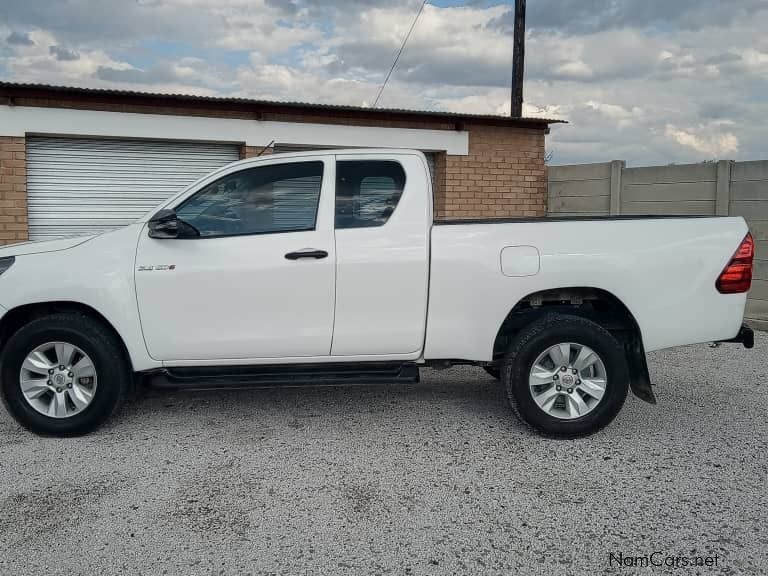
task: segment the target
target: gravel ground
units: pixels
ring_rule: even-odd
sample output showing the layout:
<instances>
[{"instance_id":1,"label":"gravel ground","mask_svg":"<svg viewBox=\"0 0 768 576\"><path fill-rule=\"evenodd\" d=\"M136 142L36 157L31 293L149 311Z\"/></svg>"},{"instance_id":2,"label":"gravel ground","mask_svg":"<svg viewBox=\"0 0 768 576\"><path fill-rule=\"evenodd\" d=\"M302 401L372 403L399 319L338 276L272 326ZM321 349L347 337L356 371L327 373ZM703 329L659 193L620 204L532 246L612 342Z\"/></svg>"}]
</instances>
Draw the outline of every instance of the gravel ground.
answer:
<instances>
[{"instance_id":1,"label":"gravel ground","mask_svg":"<svg viewBox=\"0 0 768 576\"><path fill-rule=\"evenodd\" d=\"M130 405L106 428L80 439L43 439L24 432L0 409L0 573L4 575L45 574L326 574L544 574L768 574L768 514L766 449L768 394L755 394L753 386L763 384L768 336L758 333L755 351L731 345L714 350L699 345L650 355L659 405L654 408L631 397L616 422L588 440L559 441L538 438L513 419L500 387L478 368L424 371L420 385L179 393L154 391ZM608 554L641 555L657 551L672 555L718 554L718 568L610 568Z\"/></svg>"}]
</instances>

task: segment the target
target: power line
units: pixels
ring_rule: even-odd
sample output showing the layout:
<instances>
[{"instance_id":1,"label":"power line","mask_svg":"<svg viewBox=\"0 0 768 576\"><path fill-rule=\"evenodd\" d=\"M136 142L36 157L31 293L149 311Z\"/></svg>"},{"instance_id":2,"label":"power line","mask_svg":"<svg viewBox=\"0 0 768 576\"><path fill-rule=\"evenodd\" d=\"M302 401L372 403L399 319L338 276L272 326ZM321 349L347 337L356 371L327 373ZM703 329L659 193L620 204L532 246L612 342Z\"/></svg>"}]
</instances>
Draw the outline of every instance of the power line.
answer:
<instances>
[{"instance_id":1,"label":"power line","mask_svg":"<svg viewBox=\"0 0 768 576\"><path fill-rule=\"evenodd\" d=\"M376 107L396 65L420 16L428 0L424 0L407 34L404 39L391 67L382 85L379 90L373 105L373 109Z\"/></svg>"}]
</instances>

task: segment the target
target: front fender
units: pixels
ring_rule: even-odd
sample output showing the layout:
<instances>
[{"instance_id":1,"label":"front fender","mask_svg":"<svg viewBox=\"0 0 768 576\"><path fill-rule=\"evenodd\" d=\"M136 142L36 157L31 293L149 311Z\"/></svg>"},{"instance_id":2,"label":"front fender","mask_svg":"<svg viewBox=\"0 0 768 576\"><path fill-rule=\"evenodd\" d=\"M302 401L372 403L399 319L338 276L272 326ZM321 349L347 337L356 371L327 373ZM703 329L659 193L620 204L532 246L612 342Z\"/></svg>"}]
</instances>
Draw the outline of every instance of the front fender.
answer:
<instances>
[{"instance_id":1,"label":"front fender","mask_svg":"<svg viewBox=\"0 0 768 576\"><path fill-rule=\"evenodd\" d=\"M94 310L110 324L123 341L136 371L157 368L160 364L150 358L146 349L139 319L134 282L134 269L136 245L141 225L132 225L99 236L91 240L63 250L18 256L13 266L0 277L0 301L7 311L22 310L26 307L41 307L72 304Z\"/></svg>"}]
</instances>

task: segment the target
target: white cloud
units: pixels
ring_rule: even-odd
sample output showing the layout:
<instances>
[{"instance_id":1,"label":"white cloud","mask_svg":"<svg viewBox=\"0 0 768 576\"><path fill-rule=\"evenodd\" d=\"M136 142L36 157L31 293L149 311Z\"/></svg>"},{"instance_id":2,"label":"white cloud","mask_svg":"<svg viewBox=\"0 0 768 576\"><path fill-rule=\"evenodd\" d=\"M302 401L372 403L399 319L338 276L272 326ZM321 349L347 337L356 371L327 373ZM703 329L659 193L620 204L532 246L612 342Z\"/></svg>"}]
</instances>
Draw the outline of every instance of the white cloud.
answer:
<instances>
[{"instance_id":1,"label":"white cloud","mask_svg":"<svg viewBox=\"0 0 768 576\"><path fill-rule=\"evenodd\" d=\"M768 73L768 51L763 51L752 48L748 48L740 52L742 68L745 71L763 77Z\"/></svg>"},{"instance_id":2,"label":"white cloud","mask_svg":"<svg viewBox=\"0 0 768 576\"><path fill-rule=\"evenodd\" d=\"M642 121L645 116L643 109L638 106L634 106L627 108L619 104L607 103L590 100L584 104L593 110L601 113L607 118L617 123L617 126L621 128L633 125Z\"/></svg>"},{"instance_id":3,"label":"white cloud","mask_svg":"<svg viewBox=\"0 0 768 576\"><path fill-rule=\"evenodd\" d=\"M129 64L115 60L103 50L68 50L74 54L69 58L61 58L56 48L59 44L56 38L49 32L41 30L32 30L27 34L33 43L15 46L14 53L3 60L8 76L15 81L23 82L70 83L79 83L92 80L100 67L106 66L121 70L131 68Z\"/></svg>"},{"instance_id":4,"label":"white cloud","mask_svg":"<svg viewBox=\"0 0 768 576\"><path fill-rule=\"evenodd\" d=\"M241 68L238 72L237 79L239 87L236 93L241 96L271 100L338 104L356 106L367 106L373 102L379 85L360 80L340 78L326 78L287 66L268 64L257 64ZM389 97L388 104L399 107L418 109L423 102L420 98L403 90L399 84L388 87Z\"/></svg>"},{"instance_id":5,"label":"white cloud","mask_svg":"<svg viewBox=\"0 0 768 576\"><path fill-rule=\"evenodd\" d=\"M738 153L739 149L739 139L732 132L720 132L718 127L699 126L694 128L679 129L673 125L667 125L665 133L670 138L682 146L690 148L702 154L712 158L723 157Z\"/></svg>"}]
</instances>

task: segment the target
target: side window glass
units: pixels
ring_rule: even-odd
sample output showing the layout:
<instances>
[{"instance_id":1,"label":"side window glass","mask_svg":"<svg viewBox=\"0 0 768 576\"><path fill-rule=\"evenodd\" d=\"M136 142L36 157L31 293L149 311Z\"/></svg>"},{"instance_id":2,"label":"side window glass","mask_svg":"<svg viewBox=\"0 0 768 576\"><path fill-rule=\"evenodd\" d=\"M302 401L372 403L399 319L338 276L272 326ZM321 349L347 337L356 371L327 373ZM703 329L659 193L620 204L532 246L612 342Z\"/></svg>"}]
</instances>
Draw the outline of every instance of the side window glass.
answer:
<instances>
[{"instance_id":1,"label":"side window glass","mask_svg":"<svg viewBox=\"0 0 768 576\"><path fill-rule=\"evenodd\" d=\"M175 209L178 217L195 227L203 237L302 231L313 230L315 226L323 174L323 163L319 161L282 164L245 169L228 175L208 185Z\"/></svg>"},{"instance_id":2,"label":"side window glass","mask_svg":"<svg viewBox=\"0 0 768 576\"><path fill-rule=\"evenodd\" d=\"M336 188L336 229L382 226L387 222L397 206L405 186L405 173L399 162L359 160L361 161L341 161L337 163Z\"/></svg>"}]
</instances>

